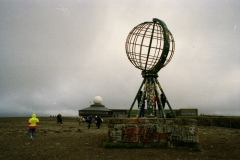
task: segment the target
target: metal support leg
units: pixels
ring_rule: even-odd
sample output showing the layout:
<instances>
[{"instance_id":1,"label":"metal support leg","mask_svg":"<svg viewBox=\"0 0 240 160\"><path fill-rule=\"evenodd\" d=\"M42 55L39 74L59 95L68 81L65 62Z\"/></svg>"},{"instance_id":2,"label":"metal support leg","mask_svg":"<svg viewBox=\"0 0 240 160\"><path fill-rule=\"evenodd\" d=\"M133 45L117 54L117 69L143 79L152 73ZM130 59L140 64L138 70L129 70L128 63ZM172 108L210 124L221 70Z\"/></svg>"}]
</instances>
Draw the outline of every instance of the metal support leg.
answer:
<instances>
[{"instance_id":1,"label":"metal support leg","mask_svg":"<svg viewBox=\"0 0 240 160\"><path fill-rule=\"evenodd\" d=\"M175 115L173 111L167 98L162 88L161 87L161 86L158 80L156 78L156 81L162 93L166 98L166 101L169 108L172 114L173 118L175 118Z\"/></svg>"},{"instance_id":2,"label":"metal support leg","mask_svg":"<svg viewBox=\"0 0 240 160\"><path fill-rule=\"evenodd\" d=\"M140 107L138 109L138 113L136 117L139 118L137 117L141 117L141 113L144 112L143 104L144 104L144 107L145 107L145 103L146 91L146 86L148 82L148 80L144 78L145 80L145 84L141 98L140 104L139 105Z\"/></svg>"},{"instance_id":3,"label":"metal support leg","mask_svg":"<svg viewBox=\"0 0 240 160\"><path fill-rule=\"evenodd\" d=\"M131 106L131 107L128 112L128 116L126 117L130 118L130 115L133 107L135 103L138 96L138 94L140 91L142 87L145 82L145 77L137 93L137 95L136 95L134 100Z\"/></svg>"},{"instance_id":4,"label":"metal support leg","mask_svg":"<svg viewBox=\"0 0 240 160\"><path fill-rule=\"evenodd\" d=\"M162 104L159 92L157 89L157 87L156 78L153 79L154 83L155 95L156 95L158 99L158 103L159 115L161 118L166 118L166 117Z\"/></svg>"}]
</instances>

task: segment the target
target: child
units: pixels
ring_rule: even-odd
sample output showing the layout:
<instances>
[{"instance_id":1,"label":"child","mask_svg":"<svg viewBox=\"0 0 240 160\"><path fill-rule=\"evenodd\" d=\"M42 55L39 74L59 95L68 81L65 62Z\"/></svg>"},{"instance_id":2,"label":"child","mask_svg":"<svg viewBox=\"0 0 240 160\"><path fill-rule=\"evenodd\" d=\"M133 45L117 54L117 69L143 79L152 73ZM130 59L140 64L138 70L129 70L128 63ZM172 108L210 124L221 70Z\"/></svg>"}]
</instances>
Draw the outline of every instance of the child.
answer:
<instances>
[{"instance_id":1,"label":"child","mask_svg":"<svg viewBox=\"0 0 240 160\"><path fill-rule=\"evenodd\" d=\"M36 118L36 114L32 114L32 119L31 117L28 121L28 125L30 138L32 140L34 136L34 134L37 124L39 124L39 120L40 119Z\"/></svg>"}]
</instances>

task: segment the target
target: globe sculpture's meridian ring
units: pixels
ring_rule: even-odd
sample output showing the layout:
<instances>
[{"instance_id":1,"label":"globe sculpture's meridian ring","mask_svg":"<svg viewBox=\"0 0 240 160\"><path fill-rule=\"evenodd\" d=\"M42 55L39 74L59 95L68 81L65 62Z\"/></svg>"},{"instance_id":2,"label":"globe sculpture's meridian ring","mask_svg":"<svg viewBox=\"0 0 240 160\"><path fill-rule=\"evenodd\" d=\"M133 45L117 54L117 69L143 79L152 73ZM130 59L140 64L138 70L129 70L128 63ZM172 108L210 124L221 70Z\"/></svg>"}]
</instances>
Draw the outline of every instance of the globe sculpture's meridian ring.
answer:
<instances>
[{"instance_id":1,"label":"globe sculpture's meridian ring","mask_svg":"<svg viewBox=\"0 0 240 160\"><path fill-rule=\"evenodd\" d=\"M169 47L169 49L168 56L170 51L171 52L170 55L170 57L165 61L163 66L161 68L165 67L171 60L173 56L175 50L175 46L174 39L170 31L169 32L169 36L170 34L169 39L170 37L169 41L170 41L172 46L171 47L171 51Z\"/></svg>"},{"instance_id":2,"label":"globe sculpture's meridian ring","mask_svg":"<svg viewBox=\"0 0 240 160\"><path fill-rule=\"evenodd\" d=\"M158 62L152 70L153 73L156 73L163 67L164 63L166 60L169 50L169 31L165 23L162 21L156 18L154 18L153 21L155 22L159 22L159 23L161 26L163 30L164 39L164 43L163 50L162 54Z\"/></svg>"}]
</instances>

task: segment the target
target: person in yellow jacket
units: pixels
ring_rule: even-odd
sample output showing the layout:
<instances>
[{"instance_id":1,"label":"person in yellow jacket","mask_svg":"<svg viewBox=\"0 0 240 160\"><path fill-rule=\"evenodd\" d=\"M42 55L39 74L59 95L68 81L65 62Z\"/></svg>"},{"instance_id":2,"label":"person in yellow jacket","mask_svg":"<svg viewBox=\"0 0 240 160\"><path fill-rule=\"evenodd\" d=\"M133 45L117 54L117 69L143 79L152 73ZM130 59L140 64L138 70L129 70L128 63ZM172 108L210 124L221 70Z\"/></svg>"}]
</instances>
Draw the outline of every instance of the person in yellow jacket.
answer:
<instances>
[{"instance_id":1,"label":"person in yellow jacket","mask_svg":"<svg viewBox=\"0 0 240 160\"><path fill-rule=\"evenodd\" d=\"M30 138L32 141L36 127L39 123L39 119L37 117L36 119L36 114L32 114L32 119L31 117L28 121L28 125Z\"/></svg>"}]
</instances>

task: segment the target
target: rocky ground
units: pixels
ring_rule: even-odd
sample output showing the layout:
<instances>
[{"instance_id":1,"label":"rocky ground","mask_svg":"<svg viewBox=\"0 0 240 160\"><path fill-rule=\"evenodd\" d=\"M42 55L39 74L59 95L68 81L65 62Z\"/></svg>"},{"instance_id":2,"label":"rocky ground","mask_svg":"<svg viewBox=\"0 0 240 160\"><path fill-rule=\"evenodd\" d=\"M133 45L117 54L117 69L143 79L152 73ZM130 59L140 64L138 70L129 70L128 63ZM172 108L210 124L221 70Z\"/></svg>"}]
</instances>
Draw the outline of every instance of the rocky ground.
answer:
<instances>
[{"instance_id":1,"label":"rocky ground","mask_svg":"<svg viewBox=\"0 0 240 160\"><path fill-rule=\"evenodd\" d=\"M199 140L202 151L198 152L193 150L184 148L178 149L163 149L155 148L133 149L107 149L102 146L103 142L107 140L107 130L108 132L107 124L103 124L99 131L97 130L94 123L89 131L85 123L79 129L78 122L71 120L64 120L62 125L57 125L55 119L50 121L50 118L39 118L40 122L33 140L30 139L27 133L27 118L0 118L0 159L4 160L27 159L43 160L46 159L62 159L60 160L69 159L92 160L96 159L101 160L129 160L146 160L150 159L155 160L161 159L166 160L198 160L207 159L205 160L222 159L240 159L240 130L238 129L223 128L217 127L198 127Z\"/></svg>"}]
</instances>

